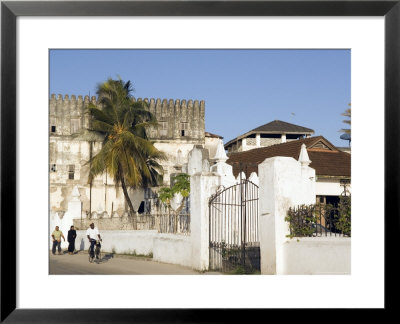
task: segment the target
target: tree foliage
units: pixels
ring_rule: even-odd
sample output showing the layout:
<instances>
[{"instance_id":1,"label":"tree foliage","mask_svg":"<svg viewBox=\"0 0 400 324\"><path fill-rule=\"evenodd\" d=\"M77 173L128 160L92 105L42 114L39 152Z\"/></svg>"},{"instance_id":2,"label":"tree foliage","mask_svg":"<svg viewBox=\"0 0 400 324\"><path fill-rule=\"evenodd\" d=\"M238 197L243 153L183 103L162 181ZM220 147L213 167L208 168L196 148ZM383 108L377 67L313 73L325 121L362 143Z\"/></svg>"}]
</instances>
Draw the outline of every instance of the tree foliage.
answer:
<instances>
[{"instance_id":1,"label":"tree foliage","mask_svg":"<svg viewBox=\"0 0 400 324\"><path fill-rule=\"evenodd\" d=\"M173 183L173 187L164 187L159 190L159 198L161 202L169 208L171 207L171 201L176 194L181 194L183 198L185 198L189 196L190 192L190 177L187 173L182 173L177 175L172 179ZM181 207L183 207L184 202L182 202Z\"/></svg>"},{"instance_id":2,"label":"tree foliage","mask_svg":"<svg viewBox=\"0 0 400 324\"><path fill-rule=\"evenodd\" d=\"M180 194L183 198L180 204L177 209L173 212L174 222L173 221L174 227L174 232L177 233L178 216L182 210L185 204L185 198L189 197L190 191L190 175L183 173L176 175L172 180L173 184L172 187L164 187L160 189L159 194L159 198L162 203L168 208L168 212L170 215L172 207L171 204L172 200L176 195Z\"/></svg>"},{"instance_id":3,"label":"tree foliage","mask_svg":"<svg viewBox=\"0 0 400 324\"><path fill-rule=\"evenodd\" d=\"M343 120L343 124L344 123L350 126L351 124L351 103L348 104L349 108L346 109L344 113L340 114L343 116L347 117L348 119ZM351 135L351 128L345 128L341 129L341 132L345 132L343 133L347 134Z\"/></svg>"},{"instance_id":4,"label":"tree foliage","mask_svg":"<svg viewBox=\"0 0 400 324\"><path fill-rule=\"evenodd\" d=\"M171 208L171 200L173 199L174 195L172 188L167 187L163 187L162 189L161 187L158 193L158 196L160 200L163 204L169 208Z\"/></svg>"},{"instance_id":5,"label":"tree foliage","mask_svg":"<svg viewBox=\"0 0 400 324\"><path fill-rule=\"evenodd\" d=\"M162 178L163 170L159 162L166 158L164 153L158 150L148 138L146 132L149 127L158 125L153 114L148 111L144 101L134 101L132 95L133 88L130 81L125 82L120 79L114 80L110 78L97 86L98 104L90 103L88 109L92 118L90 130L96 132L101 133L104 137L102 148L90 161L90 169L88 181L92 182L95 176L102 174L106 172L112 177L116 186L121 185L127 202L130 208L131 213L135 212L128 194L128 188L135 188L159 185Z\"/></svg>"},{"instance_id":6,"label":"tree foliage","mask_svg":"<svg viewBox=\"0 0 400 324\"><path fill-rule=\"evenodd\" d=\"M181 194L184 198L189 196L190 192L190 177L189 175L185 173L180 173L182 174L179 174L173 178L174 184L172 188L173 194L177 193Z\"/></svg>"},{"instance_id":7,"label":"tree foliage","mask_svg":"<svg viewBox=\"0 0 400 324\"><path fill-rule=\"evenodd\" d=\"M347 195L349 196L340 196L340 198L338 206L338 216L336 222L336 228L341 231L344 235L351 236L351 195Z\"/></svg>"}]
</instances>

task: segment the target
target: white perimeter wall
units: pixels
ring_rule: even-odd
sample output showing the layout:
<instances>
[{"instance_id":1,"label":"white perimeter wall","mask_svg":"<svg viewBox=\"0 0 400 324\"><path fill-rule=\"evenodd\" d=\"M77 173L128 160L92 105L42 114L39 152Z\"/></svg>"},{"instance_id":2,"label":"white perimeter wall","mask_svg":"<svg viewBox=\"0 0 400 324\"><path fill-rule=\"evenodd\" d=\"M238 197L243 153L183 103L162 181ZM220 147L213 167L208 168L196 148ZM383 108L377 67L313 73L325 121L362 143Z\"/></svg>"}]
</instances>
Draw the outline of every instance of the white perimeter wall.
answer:
<instances>
[{"instance_id":1,"label":"white perimeter wall","mask_svg":"<svg viewBox=\"0 0 400 324\"><path fill-rule=\"evenodd\" d=\"M153 239L158 235L157 231L145 231L123 230L119 231L109 230L100 231L100 233L102 240L102 250L106 252L113 252L123 254L133 254L133 253L146 255L153 252ZM89 247L89 242L86 236L86 231L77 231L77 237L75 243L76 250L87 250Z\"/></svg>"},{"instance_id":2,"label":"white perimeter wall","mask_svg":"<svg viewBox=\"0 0 400 324\"><path fill-rule=\"evenodd\" d=\"M139 254L144 255L153 254L153 260L155 261L188 266L192 266L192 245L190 236L160 233L156 231L144 231L124 230L118 231L111 230L107 231L101 231L100 233L102 240L102 250L105 252L112 252L122 254ZM76 250L88 250L89 246L89 242L86 236L86 231L77 231L77 237L75 243Z\"/></svg>"},{"instance_id":3,"label":"white perimeter wall","mask_svg":"<svg viewBox=\"0 0 400 324\"><path fill-rule=\"evenodd\" d=\"M328 237L294 238L284 243L283 248L283 259L282 274L314 274L318 275L327 274L351 274L351 239L343 237Z\"/></svg>"},{"instance_id":4,"label":"white perimeter wall","mask_svg":"<svg viewBox=\"0 0 400 324\"><path fill-rule=\"evenodd\" d=\"M190 236L186 236L170 234L160 234L153 239L153 260L156 261L168 263L181 265L191 267L192 265L192 245Z\"/></svg>"}]
</instances>

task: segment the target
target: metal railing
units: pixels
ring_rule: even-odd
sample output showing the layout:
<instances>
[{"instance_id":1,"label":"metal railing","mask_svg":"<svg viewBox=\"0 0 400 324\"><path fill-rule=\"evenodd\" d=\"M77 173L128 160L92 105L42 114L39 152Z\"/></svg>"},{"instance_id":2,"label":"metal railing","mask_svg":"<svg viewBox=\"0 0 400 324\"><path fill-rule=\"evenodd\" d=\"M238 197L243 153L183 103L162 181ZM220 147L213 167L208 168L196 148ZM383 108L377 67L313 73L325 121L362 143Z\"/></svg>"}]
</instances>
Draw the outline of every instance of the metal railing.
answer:
<instances>
[{"instance_id":1,"label":"metal railing","mask_svg":"<svg viewBox=\"0 0 400 324\"><path fill-rule=\"evenodd\" d=\"M291 208L289 208L285 220L289 222L290 237L306 237L329 236L351 236L351 227L350 202L343 201L337 206L326 204L303 205Z\"/></svg>"},{"instance_id":2,"label":"metal railing","mask_svg":"<svg viewBox=\"0 0 400 324\"><path fill-rule=\"evenodd\" d=\"M186 235L190 234L190 213L180 213L178 216L174 213L160 213L158 214L142 214L137 216L137 230L156 230L160 233L186 234Z\"/></svg>"}]
</instances>

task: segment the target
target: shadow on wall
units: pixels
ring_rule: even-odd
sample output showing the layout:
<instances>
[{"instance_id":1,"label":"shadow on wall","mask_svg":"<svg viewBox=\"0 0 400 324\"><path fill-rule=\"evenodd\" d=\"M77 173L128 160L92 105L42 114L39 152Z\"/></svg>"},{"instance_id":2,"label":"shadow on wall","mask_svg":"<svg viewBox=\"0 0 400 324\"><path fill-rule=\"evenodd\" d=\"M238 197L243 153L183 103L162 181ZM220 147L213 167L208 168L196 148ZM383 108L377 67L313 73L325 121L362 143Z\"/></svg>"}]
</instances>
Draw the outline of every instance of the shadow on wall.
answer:
<instances>
[{"instance_id":1,"label":"shadow on wall","mask_svg":"<svg viewBox=\"0 0 400 324\"><path fill-rule=\"evenodd\" d=\"M82 237L80 244L80 251L84 250L85 248L85 246L83 238Z\"/></svg>"}]
</instances>

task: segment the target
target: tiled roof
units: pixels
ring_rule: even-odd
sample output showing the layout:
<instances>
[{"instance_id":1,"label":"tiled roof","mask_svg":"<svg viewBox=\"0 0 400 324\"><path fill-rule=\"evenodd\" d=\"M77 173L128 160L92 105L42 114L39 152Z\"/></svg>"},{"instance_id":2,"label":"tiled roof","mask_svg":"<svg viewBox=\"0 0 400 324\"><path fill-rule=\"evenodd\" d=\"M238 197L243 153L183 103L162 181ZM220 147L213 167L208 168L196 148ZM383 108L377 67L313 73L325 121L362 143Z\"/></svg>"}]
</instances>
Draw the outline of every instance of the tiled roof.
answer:
<instances>
[{"instance_id":1,"label":"tiled roof","mask_svg":"<svg viewBox=\"0 0 400 324\"><path fill-rule=\"evenodd\" d=\"M347 177L351 177L351 154L340 151L322 136L317 136L269 146L242 152L237 152L228 154L229 158L226 163L233 165L233 172L236 178L240 170L240 162L242 165L247 177L253 172L258 173L258 165L268 158L278 156L292 157L298 161L302 143L305 143L309 157L311 161L310 167L316 169L316 176L326 176Z\"/></svg>"},{"instance_id":2,"label":"tiled roof","mask_svg":"<svg viewBox=\"0 0 400 324\"><path fill-rule=\"evenodd\" d=\"M225 148L238 139L242 138L254 133L275 134L289 133L294 134L308 134L310 135L314 133L314 130L304 127L278 120L274 120L274 121L258 127L235 138L229 141L225 144Z\"/></svg>"},{"instance_id":3,"label":"tiled roof","mask_svg":"<svg viewBox=\"0 0 400 324\"><path fill-rule=\"evenodd\" d=\"M223 137L219 135L214 134L209 132L205 132L205 137L218 138L223 139Z\"/></svg>"},{"instance_id":4,"label":"tiled roof","mask_svg":"<svg viewBox=\"0 0 400 324\"><path fill-rule=\"evenodd\" d=\"M278 120L274 120L274 121L258 127L250 131L251 132L275 132L279 133L283 132L298 133L314 133L314 130L304 127L293 124Z\"/></svg>"}]
</instances>

